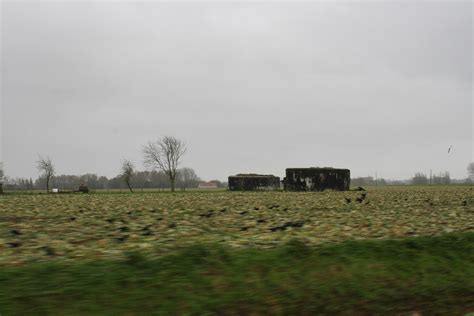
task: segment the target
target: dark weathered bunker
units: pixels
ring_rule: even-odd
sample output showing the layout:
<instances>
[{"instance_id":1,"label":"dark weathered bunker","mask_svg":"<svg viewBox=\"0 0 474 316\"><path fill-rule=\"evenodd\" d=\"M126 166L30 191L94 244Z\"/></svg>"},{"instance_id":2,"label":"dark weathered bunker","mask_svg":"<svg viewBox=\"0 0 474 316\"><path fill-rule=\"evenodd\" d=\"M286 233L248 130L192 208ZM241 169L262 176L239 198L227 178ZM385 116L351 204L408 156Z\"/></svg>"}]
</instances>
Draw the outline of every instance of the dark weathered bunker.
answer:
<instances>
[{"instance_id":1,"label":"dark weathered bunker","mask_svg":"<svg viewBox=\"0 0 474 316\"><path fill-rule=\"evenodd\" d=\"M272 175L246 174L238 174L237 176L228 176L228 185L230 191L248 191L271 190L278 190L280 187L280 178Z\"/></svg>"},{"instance_id":2,"label":"dark weathered bunker","mask_svg":"<svg viewBox=\"0 0 474 316\"><path fill-rule=\"evenodd\" d=\"M328 189L343 191L349 190L350 182L350 169L323 168L290 168L286 169L286 176L283 181L285 191L322 191Z\"/></svg>"}]
</instances>

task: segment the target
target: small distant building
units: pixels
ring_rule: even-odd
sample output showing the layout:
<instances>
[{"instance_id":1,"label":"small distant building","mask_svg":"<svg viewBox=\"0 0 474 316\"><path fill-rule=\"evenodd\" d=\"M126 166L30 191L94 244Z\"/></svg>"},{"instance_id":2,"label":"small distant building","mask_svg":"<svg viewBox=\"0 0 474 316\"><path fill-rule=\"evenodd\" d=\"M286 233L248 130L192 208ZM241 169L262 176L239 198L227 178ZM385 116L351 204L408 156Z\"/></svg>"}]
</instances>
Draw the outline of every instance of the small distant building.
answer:
<instances>
[{"instance_id":1,"label":"small distant building","mask_svg":"<svg viewBox=\"0 0 474 316\"><path fill-rule=\"evenodd\" d=\"M276 190L280 189L280 178L272 175L246 174L240 174L228 177L228 185L230 191L261 191Z\"/></svg>"},{"instance_id":2,"label":"small distant building","mask_svg":"<svg viewBox=\"0 0 474 316\"><path fill-rule=\"evenodd\" d=\"M198 188L201 189L217 189L218 187L217 182L213 181L205 182L204 180L203 182L199 182Z\"/></svg>"},{"instance_id":3,"label":"small distant building","mask_svg":"<svg viewBox=\"0 0 474 316\"><path fill-rule=\"evenodd\" d=\"M85 193L89 193L89 189L87 185L83 184L82 184L78 187L80 188L76 191L78 192Z\"/></svg>"},{"instance_id":4,"label":"small distant building","mask_svg":"<svg viewBox=\"0 0 474 316\"><path fill-rule=\"evenodd\" d=\"M349 190L350 184L350 169L322 168L313 168L290 168L286 169L286 176L283 181L285 191L322 191L327 189L341 191L345 191Z\"/></svg>"}]
</instances>

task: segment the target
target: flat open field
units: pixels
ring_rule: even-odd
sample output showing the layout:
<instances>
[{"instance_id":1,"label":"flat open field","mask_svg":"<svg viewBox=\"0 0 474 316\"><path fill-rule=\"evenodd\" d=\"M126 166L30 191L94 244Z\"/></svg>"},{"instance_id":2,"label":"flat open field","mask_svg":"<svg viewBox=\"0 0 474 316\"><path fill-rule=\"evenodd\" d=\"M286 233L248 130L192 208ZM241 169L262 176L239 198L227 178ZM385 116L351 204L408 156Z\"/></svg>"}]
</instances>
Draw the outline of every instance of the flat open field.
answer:
<instances>
[{"instance_id":1,"label":"flat open field","mask_svg":"<svg viewBox=\"0 0 474 316\"><path fill-rule=\"evenodd\" d=\"M233 192L204 192L124 194L54 195L7 195L0 197L0 265L14 265L29 262L59 260L89 260L122 258L126 251L139 250L154 256L160 256L194 243L217 243L234 247L253 247L270 248L294 238L299 239L310 245L348 240L396 238L439 235L445 232L474 232L474 204L472 187L467 186L445 187L382 187L370 188L365 192L333 192L310 193L270 192L241 193ZM366 197L361 202L356 200L364 193Z\"/></svg>"}]
</instances>

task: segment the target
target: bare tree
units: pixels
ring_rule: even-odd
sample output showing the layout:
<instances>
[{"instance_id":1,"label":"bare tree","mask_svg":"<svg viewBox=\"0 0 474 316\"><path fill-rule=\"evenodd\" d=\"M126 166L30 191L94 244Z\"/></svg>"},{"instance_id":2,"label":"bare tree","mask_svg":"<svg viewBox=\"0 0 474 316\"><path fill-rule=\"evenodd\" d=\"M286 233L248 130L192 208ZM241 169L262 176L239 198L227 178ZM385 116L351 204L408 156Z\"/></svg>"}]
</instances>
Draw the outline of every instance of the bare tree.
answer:
<instances>
[{"instance_id":1,"label":"bare tree","mask_svg":"<svg viewBox=\"0 0 474 316\"><path fill-rule=\"evenodd\" d=\"M178 169L177 168L176 183L179 185L183 188L189 188L198 187L199 183L201 180L197 175L194 169L186 167Z\"/></svg>"},{"instance_id":2,"label":"bare tree","mask_svg":"<svg viewBox=\"0 0 474 316\"><path fill-rule=\"evenodd\" d=\"M412 177L411 183L414 185L424 185L428 184L428 179L426 175L420 172L417 172L413 178Z\"/></svg>"},{"instance_id":3,"label":"bare tree","mask_svg":"<svg viewBox=\"0 0 474 316\"><path fill-rule=\"evenodd\" d=\"M121 175L124 181L129 189L132 194L133 192L133 190L130 183L132 177L133 177L135 170L133 163L129 160L125 159L122 161L121 174Z\"/></svg>"},{"instance_id":4,"label":"bare tree","mask_svg":"<svg viewBox=\"0 0 474 316\"><path fill-rule=\"evenodd\" d=\"M37 170L43 173L44 178L45 177L46 181L46 185L47 193L49 193L49 186L51 178L54 176L55 170L55 169L51 160L49 157L44 158L41 156L39 156L39 160L37 162Z\"/></svg>"},{"instance_id":5,"label":"bare tree","mask_svg":"<svg viewBox=\"0 0 474 316\"><path fill-rule=\"evenodd\" d=\"M0 194L3 194L3 179L4 175L3 162L0 162Z\"/></svg>"},{"instance_id":6,"label":"bare tree","mask_svg":"<svg viewBox=\"0 0 474 316\"><path fill-rule=\"evenodd\" d=\"M470 162L467 168L469 179L472 181L474 181L474 162Z\"/></svg>"},{"instance_id":7,"label":"bare tree","mask_svg":"<svg viewBox=\"0 0 474 316\"><path fill-rule=\"evenodd\" d=\"M446 172L441 172L437 175L434 175L433 178L433 184L437 184L446 185L451 183L450 174L447 170Z\"/></svg>"},{"instance_id":8,"label":"bare tree","mask_svg":"<svg viewBox=\"0 0 474 316\"><path fill-rule=\"evenodd\" d=\"M171 190L173 193L175 190L176 171L182 157L186 151L186 146L184 142L172 136L165 136L154 143L150 141L147 145L143 147L144 161L146 166L162 170L170 178Z\"/></svg>"}]
</instances>

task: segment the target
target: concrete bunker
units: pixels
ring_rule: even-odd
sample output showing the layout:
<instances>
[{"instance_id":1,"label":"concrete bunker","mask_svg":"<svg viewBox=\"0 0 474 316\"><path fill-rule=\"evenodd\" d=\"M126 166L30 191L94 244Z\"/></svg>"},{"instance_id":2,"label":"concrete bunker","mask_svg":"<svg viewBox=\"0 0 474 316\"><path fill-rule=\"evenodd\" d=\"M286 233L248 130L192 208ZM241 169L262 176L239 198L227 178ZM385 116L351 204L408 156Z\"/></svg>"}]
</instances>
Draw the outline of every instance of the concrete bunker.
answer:
<instances>
[{"instance_id":1,"label":"concrete bunker","mask_svg":"<svg viewBox=\"0 0 474 316\"><path fill-rule=\"evenodd\" d=\"M325 167L326 168L318 168L313 167L309 168L286 168L286 176L283 181L285 191L321 191L329 189L340 191L345 191L349 190L350 184L350 169L341 169Z\"/></svg>"},{"instance_id":2,"label":"concrete bunker","mask_svg":"<svg viewBox=\"0 0 474 316\"><path fill-rule=\"evenodd\" d=\"M272 175L246 174L236 174L238 175L228 177L228 185L230 191L263 191L276 190L280 189L280 178Z\"/></svg>"}]
</instances>

